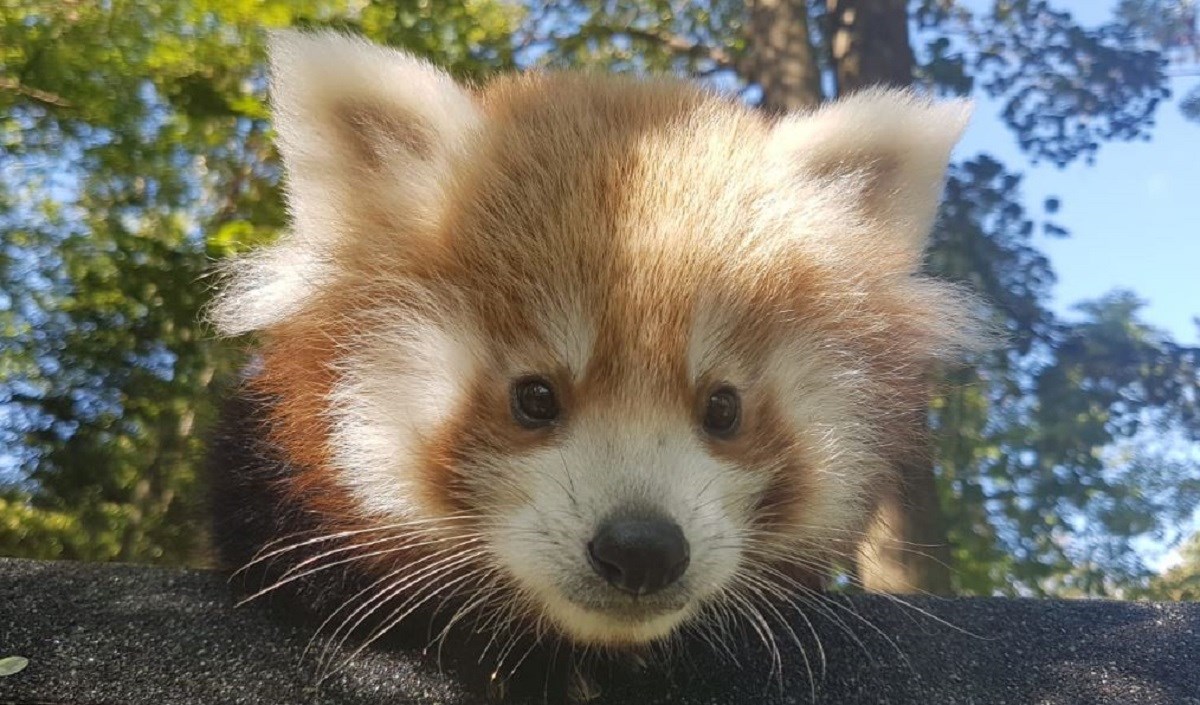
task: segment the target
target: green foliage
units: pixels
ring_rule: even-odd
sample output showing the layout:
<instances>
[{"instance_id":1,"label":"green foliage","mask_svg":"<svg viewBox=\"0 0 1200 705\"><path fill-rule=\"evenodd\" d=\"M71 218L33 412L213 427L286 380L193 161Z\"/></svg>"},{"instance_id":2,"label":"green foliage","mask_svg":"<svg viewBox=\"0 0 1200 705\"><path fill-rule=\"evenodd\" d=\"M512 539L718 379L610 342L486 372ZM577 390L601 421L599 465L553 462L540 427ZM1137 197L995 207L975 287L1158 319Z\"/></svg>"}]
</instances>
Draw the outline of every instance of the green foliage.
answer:
<instances>
[{"instance_id":1,"label":"green foliage","mask_svg":"<svg viewBox=\"0 0 1200 705\"><path fill-rule=\"evenodd\" d=\"M1056 11L1045 0L1022 0L997 4L989 15L971 26L977 54L976 67L986 79L982 85L991 96L1005 98L1003 117L1015 133L1023 149L1036 158L1046 158L1061 166L1079 157L1092 159L1102 141L1145 138L1158 103L1170 94L1163 81L1166 62L1160 51L1142 48L1126 25L1113 24L1090 30L1076 24L1069 13Z\"/></svg>"},{"instance_id":2,"label":"green foliage","mask_svg":"<svg viewBox=\"0 0 1200 705\"><path fill-rule=\"evenodd\" d=\"M1178 564L1152 579L1147 587L1140 595L1154 600L1194 601L1200 600L1200 535L1195 535L1179 551L1180 560Z\"/></svg>"},{"instance_id":3,"label":"green foliage","mask_svg":"<svg viewBox=\"0 0 1200 705\"><path fill-rule=\"evenodd\" d=\"M968 283L988 300L1008 344L973 369L953 372L931 411L938 442L936 470L954 558L956 590L967 593L1112 594L1144 583L1149 576L1135 545L1138 538L1172 539L1172 528L1184 524L1200 501L1200 475L1192 465L1176 462L1151 448L1146 439L1171 436L1182 446L1199 439L1197 351L1177 346L1137 319L1141 303L1123 291L1080 306L1082 321L1058 321L1045 306L1053 274L1047 259L1030 244L1037 225L1020 203L1020 178L989 157L981 156L952 167L935 233L928 266L935 274ZM1058 227L1043 221L1041 229L1063 235Z\"/></svg>"},{"instance_id":4,"label":"green foliage","mask_svg":"<svg viewBox=\"0 0 1200 705\"><path fill-rule=\"evenodd\" d=\"M0 549L11 555L176 562L203 560L204 534L199 507L203 430L213 416L216 381L229 377L240 358L237 348L216 342L200 323L213 258L274 236L285 221L263 90L263 27L293 25L341 24L437 58L461 76L478 76L511 63L510 33L520 14L512 7L484 0L434 6L427 2L368 3L181 0L162 2L65 3L28 0L0 7L0 140L3 171L0 180L0 283L2 446L10 449L0 501Z\"/></svg>"},{"instance_id":5,"label":"green foliage","mask_svg":"<svg viewBox=\"0 0 1200 705\"><path fill-rule=\"evenodd\" d=\"M746 51L744 4L725 0L695 3L682 3L659 0L641 2L615 3L599 0L534 2L535 9L518 34L517 42L526 63L539 63L554 67L601 66L614 71L663 72L709 77L733 72Z\"/></svg>"}]
</instances>

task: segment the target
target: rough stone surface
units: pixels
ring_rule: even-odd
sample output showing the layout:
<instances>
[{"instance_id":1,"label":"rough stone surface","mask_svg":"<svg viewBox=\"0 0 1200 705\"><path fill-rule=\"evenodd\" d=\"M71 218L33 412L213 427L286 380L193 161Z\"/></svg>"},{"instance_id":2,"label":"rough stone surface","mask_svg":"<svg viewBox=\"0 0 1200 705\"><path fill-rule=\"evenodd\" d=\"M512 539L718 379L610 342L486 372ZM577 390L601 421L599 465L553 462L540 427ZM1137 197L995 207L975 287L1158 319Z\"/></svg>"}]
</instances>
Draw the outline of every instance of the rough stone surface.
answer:
<instances>
[{"instance_id":1,"label":"rough stone surface","mask_svg":"<svg viewBox=\"0 0 1200 705\"><path fill-rule=\"evenodd\" d=\"M807 613L812 629L795 613L794 627L816 677L812 681L790 635L781 639L783 675L770 674L770 660L760 645L739 647L738 665L711 650L694 646L676 648L669 673L652 666L641 675L602 682L598 704L751 705L955 705L1200 705L1200 605L992 599L915 599L905 607L888 598L858 596ZM380 649L361 654L346 668L315 689L313 656L302 657L311 630L287 624L260 608L233 608L223 578L211 573L122 566L0 560L0 656L26 656L29 666L15 675L0 678L0 704L67 703L74 705L200 705L215 704L296 705L385 704L456 705L477 702L426 657Z\"/></svg>"}]
</instances>

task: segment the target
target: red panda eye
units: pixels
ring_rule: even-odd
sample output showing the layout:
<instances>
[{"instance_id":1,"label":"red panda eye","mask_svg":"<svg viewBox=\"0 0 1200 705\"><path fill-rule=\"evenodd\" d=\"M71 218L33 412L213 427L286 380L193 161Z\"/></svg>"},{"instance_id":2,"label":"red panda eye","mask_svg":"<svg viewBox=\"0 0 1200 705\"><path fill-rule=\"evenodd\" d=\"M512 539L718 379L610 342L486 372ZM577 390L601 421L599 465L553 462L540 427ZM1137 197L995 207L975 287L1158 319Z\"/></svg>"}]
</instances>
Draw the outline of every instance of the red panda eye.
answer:
<instances>
[{"instance_id":1,"label":"red panda eye","mask_svg":"<svg viewBox=\"0 0 1200 705\"><path fill-rule=\"evenodd\" d=\"M740 401L737 391L731 387L721 387L711 393L708 398L703 421L704 430L711 435L724 438L733 435L738 429L740 418Z\"/></svg>"},{"instance_id":2,"label":"red panda eye","mask_svg":"<svg viewBox=\"0 0 1200 705\"><path fill-rule=\"evenodd\" d=\"M539 428L553 424L560 416L560 408L553 389L547 380L537 377L517 379L513 384L510 392L512 414L519 424L528 428Z\"/></svg>"}]
</instances>

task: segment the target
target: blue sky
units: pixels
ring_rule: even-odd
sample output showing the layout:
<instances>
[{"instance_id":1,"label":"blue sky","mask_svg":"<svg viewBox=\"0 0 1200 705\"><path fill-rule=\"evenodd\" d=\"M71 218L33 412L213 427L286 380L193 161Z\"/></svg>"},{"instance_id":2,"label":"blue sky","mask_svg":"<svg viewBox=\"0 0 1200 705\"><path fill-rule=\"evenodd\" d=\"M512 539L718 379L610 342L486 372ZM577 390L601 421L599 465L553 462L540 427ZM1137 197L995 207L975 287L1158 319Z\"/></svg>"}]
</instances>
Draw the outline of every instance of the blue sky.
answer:
<instances>
[{"instance_id":1,"label":"blue sky","mask_svg":"<svg viewBox=\"0 0 1200 705\"><path fill-rule=\"evenodd\" d=\"M1000 121L1000 105L978 97L974 119L954 155L965 158L980 152L992 153L1012 169L1024 172L1023 202L1036 214L1046 196L1061 197L1062 207L1053 219L1072 233L1067 239L1039 237L1036 245L1049 256L1059 279L1054 289L1054 309L1069 317L1073 305L1119 287L1132 290L1148 303L1142 317L1183 343L1200 344L1200 332L1193 319L1200 315L1200 124L1183 119L1176 98L1185 94L1200 78L1192 77L1172 79L1173 98L1159 106L1151 141L1103 143L1092 166L1082 162L1061 169L1049 164L1034 165L1020 152L1012 132ZM1093 0L1060 0L1055 6L1069 11L1084 24L1100 23L1110 18L1112 3Z\"/></svg>"},{"instance_id":2,"label":"blue sky","mask_svg":"<svg viewBox=\"0 0 1200 705\"><path fill-rule=\"evenodd\" d=\"M1048 163L1034 164L1020 152L1016 139L1000 118L1001 104L976 94L973 120L955 151L956 160L984 152L997 157L1009 168L1023 173L1022 201L1034 216L1047 196L1061 198L1061 209L1052 219L1071 233L1066 239L1037 236L1036 244L1050 259L1058 279L1053 291L1053 309L1065 317L1074 317L1073 305L1118 288L1133 290L1146 304L1141 317L1183 344L1200 345L1200 326L1193 320L1200 316L1200 123L1186 121L1180 113L1177 100L1200 82L1200 76L1171 79L1172 99L1158 106L1150 141L1103 143L1093 164L1080 161L1062 169ZM1069 11L1081 23L1091 27L1111 20L1116 0L1057 0L1052 7ZM1158 572L1178 562L1178 552L1153 538L1136 541L1146 563ZM1185 536L1200 527L1200 511L1198 507L1189 526L1179 528ZM965 4L977 10L991 3L984 0L968 0Z\"/></svg>"}]
</instances>

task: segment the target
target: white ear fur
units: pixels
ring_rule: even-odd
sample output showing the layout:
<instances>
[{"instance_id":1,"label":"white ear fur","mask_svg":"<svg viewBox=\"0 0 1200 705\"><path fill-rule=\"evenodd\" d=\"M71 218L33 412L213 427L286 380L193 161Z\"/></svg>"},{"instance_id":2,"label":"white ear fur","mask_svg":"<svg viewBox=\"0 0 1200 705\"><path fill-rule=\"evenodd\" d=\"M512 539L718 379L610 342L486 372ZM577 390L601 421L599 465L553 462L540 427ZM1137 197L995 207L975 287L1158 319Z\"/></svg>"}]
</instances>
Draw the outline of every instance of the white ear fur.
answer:
<instances>
[{"instance_id":1,"label":"white ear fur","mask_svg":"<svg viewBox=\"0 0 1200 705\"><path fill-rule=\"evenodd\" d=\"M231 262L226 286L211 310L211 318L223 334L233 335L274 326L292 316L332 273L331 255L339 236L375 231L401 237L437 220L455 157L462 153L482 119L473 98L445 72L412 55L340 33L280 30L269 36L270 96L274 124L286 174L286 189L293 227L276 245Z\"/></svg>"},{"instance_id":2,"label":"white ear fur","mask_svg":"<svg viewBox=\"0 0 1200 705\"><path fill-rule=\"evenodd\" d=\"M896 238L911 255L919 255L924 248L933 223L951 151L967 126L973 105L965 100L934 102L909 90L874 88L854 93L809 113L786 117L776 126L772 152L790 162L790 171L803 181L829 190L836 199L848 199L857 214L878 230L881 237Z\"/></svg>"},{"instance_id":3,"label":"white ear fur","mask_svg":"<svg viewBox=\"0 0 1200 705\"><path fill-rule=\"evenodd\" d=\"M326 197L330 187L361 196L360 187L385 178L399 177L406 187L425 187L424 177L435 176L481 121L480 113L469 94L443 71L417 57L352 36L330 32L310 33L283 30L272 34L269 42L272 110L280 149L291 180L290 187L294 208L301 209Z\"/></svg>"}]
</instances>

